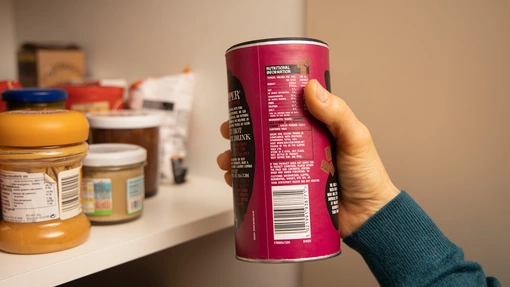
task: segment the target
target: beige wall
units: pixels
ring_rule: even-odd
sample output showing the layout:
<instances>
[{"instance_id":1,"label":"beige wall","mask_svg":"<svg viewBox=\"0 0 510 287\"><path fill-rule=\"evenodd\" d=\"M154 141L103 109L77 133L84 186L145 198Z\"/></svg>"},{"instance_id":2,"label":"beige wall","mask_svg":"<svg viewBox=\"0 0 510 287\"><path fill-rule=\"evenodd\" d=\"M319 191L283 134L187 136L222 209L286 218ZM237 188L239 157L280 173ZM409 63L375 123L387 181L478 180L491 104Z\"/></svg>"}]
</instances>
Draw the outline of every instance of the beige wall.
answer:
<instances>
[{"instance_id":1,"label":"beige wall","mask_svg":"<svg viewBox=\"0 0 510 287\"><path fill-rule=\"evenodd\" d=\"M375 1L307 0L307 35L325 40L331 47L332 85L334 93L344 98L363 122L370 128L381 156L392 178L399 188L407 190L426 210L449 238L464 249L467 259L481 262L487 274L498 276L504 286L510 284L510 274L507 269L510 261L509 234L510 202L510 127L510 1L461 0L441 1L407 1L403 0ZM344 254L333 260L305 264L303 276L305 286L378 286L360 257L351 250L346 250Z\"/></svg>"},{"instance_id":2,"label":"beige wall","mask_svg":"<svg viewBox=\"0 0 510 287\"><path fill-rule=\"evenodd\" d=\"M16 44L15 40L14 17L13 9L12 0L0 0L0 81L7 79L17 79L16 56Z\"/></svg>"}]
</instances>

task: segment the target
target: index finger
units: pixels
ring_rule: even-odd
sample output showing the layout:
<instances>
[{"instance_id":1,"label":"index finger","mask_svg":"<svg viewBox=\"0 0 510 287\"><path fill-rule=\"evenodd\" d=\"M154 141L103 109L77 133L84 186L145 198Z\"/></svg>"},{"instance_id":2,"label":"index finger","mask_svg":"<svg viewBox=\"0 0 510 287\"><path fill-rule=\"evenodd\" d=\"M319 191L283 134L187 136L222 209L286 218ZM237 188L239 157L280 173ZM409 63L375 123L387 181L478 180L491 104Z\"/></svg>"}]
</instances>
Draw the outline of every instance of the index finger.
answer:
<instances>
[{"instance_id":1,"label":"index finger","mask_svg":"<svg viewBox=\"0 0 510 287\"><path fill-rule=\"evenodd\" d=\"M226 139L230 139L229 125L228 121L226 121L222 123L220 127L221 135Z\"/></svg>"}]
</instances>

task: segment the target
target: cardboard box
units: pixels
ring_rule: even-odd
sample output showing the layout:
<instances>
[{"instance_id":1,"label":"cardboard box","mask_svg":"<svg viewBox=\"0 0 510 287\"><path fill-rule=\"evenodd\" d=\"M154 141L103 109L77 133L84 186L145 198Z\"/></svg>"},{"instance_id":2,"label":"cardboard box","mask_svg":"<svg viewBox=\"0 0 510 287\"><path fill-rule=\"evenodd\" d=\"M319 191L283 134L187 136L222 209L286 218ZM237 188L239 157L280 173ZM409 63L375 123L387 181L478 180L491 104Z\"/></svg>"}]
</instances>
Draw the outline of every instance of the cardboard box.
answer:
<instances>
[{"instance_id":1,"label":"cardboard box","mask_svg":"<svg viewBox=\"0 0 510 287\"><path fill-rule=\"evenodd\" d=\"M73 45L49 45L29 43L22 45L18 53L18 74L20 83L25 87L51 87L71 81L83 78L85 74L85 59L83 51L77 46Z\"/></svg>"}]
</instances>

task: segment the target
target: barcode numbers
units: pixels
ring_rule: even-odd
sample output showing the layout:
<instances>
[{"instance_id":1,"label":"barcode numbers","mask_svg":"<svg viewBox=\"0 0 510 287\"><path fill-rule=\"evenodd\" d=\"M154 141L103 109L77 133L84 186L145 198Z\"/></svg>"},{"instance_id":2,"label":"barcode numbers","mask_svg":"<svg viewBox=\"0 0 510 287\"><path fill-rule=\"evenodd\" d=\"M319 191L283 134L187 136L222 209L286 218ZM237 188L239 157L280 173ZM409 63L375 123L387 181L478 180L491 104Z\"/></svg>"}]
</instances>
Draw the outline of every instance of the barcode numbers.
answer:
<instances>
[{"instance_id":1,"label":"barcode numbers","mask_svg":"<svg viewBox=\"0 0 510 287\"><path fill-rule=\"evenodd\" d=\"M308 185L296 185L292 186L272 186L272 193L273 214L274 224L274 239L277 240L311 238L310 214L309 207L309 200Z\"/></svg>"}]
</instances>

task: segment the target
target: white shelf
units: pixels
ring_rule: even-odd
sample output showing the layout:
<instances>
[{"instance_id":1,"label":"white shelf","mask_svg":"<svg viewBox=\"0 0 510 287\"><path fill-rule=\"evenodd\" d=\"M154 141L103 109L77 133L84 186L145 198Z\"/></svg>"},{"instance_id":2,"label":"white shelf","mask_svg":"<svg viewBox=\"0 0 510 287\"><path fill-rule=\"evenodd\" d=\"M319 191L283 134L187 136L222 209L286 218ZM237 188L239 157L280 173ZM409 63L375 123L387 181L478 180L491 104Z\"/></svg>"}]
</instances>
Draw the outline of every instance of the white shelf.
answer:
<instances>
[{"instance_id":1,"label":"white shelf","mask_svg":"<svg viewBox=\"0 0 510 287\"><path fill-rule=\"evenodd\" d=\"M0 252L0 286L4 287L35 286L55 286L144 256L174 246L228 227L233 226L232 195L231 190L223 181L204 178L192 177L188 184L173 186L161 186L156 196L146 200L143 216L139 219L128 223L104 226L93 226L89 240L82 245L68 250L48 254L34 255L15 255Z\"/></svg>"}]
</instances>

